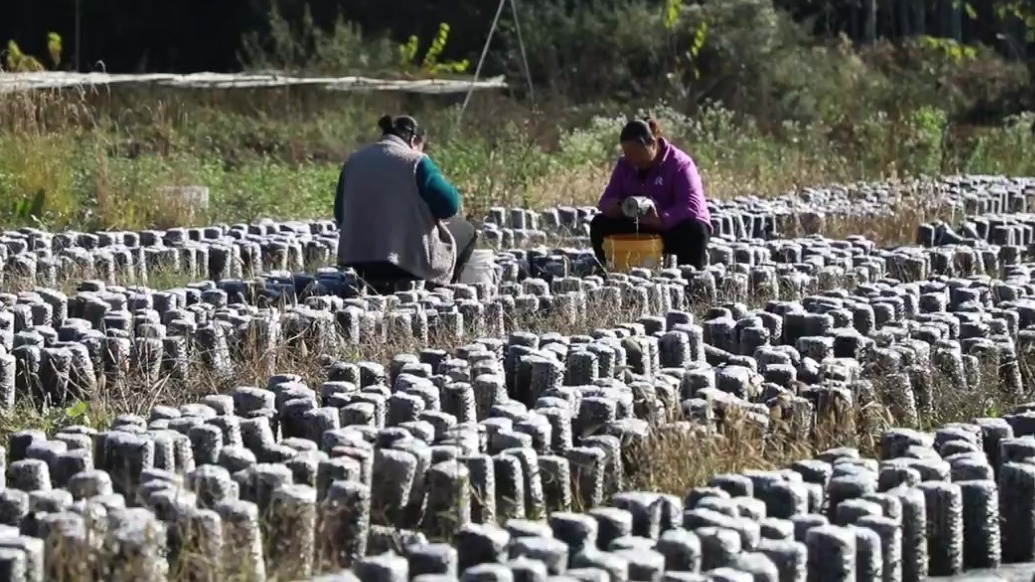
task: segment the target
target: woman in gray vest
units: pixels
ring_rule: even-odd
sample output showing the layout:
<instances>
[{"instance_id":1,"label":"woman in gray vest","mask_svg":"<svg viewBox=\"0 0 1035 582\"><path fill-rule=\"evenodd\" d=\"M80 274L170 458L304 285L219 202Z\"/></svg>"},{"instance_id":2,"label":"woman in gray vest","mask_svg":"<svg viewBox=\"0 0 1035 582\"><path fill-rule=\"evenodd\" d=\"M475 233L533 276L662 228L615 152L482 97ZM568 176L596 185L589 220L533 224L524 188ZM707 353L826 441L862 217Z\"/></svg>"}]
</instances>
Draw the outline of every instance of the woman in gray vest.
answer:
<instances>
[{"instance_id":1,"label":"woman in gray vest","mask_svg":"<svg viewBox=\"0 0 1035 582\"><path fill-rule=\"evenodd\" d=\"M471 223L457 216L461 201L458 190L445 179L436 164L424 153L425 139L423 128L410 116L391 117L386 115L378 121L383 134L380 140L352 154L344 164L338 183L334 211L339 230L338 266L354 268L360 277L380 292L393 290L396 283L423 280L436 286L457 282L475 247L477 232Z\"/></svg>"}]
</instances>

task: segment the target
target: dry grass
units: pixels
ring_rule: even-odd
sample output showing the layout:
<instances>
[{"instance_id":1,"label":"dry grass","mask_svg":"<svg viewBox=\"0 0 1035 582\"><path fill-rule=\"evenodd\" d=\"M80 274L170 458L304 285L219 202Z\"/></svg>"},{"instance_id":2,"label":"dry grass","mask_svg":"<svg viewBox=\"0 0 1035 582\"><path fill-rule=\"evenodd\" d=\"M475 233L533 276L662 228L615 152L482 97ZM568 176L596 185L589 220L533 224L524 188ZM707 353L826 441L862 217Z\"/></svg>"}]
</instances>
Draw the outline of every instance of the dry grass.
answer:
<instances>
[{"instance_id":1,"label":"dry grass","mask_svg":"<svg viewBox=\"0 0 1035 582\"><path fill-rule=\"evenodd\" d=\"M374 138L373 121L386 110L409 110L431 129L432 155L465 195L465 212L478 215L494 204L538 208L547 205L597 202L616 156L618 120L598 119L587 125L589 113L603 108L571 112L558 103L545 102L538 113L506 97L483 95L470 105L463 128L455 126L455 113L436 102L384 96L330 95L326 91L298 90L191 92L123 87L99 90L43 91L15 94L0 103L0 225L87 229L167 227L252 220L264 216L285 218L328 217L340 164L350 152ZM745 194L771 195L813 185L955 171L1019 174L1034 172L1030 131L1022 120L1007 127L959 130L936 121L919 125L878 114L853 121L854 132L844 136L821 123L771 130L719 107L703 108L692 117L662 106L667 135L696 158L710 196L724 198ZM163 193L164 186L203 185L211 188L210 209L200 212ZM42 211L31 211L36 197L42 196Z\"/></svg>"},{"instance_id":2,"label":"dry grass","mask_svg":"<svg viewBox=\"0 0 1035 582\"><path fill-rule=\"evenodd\" d=\"M882 213L864 214L853 214L850 208L841 214L829 213L817 221L804 219L800 214L789 217L781 226L780 231L785 238L803 237L817 234L836 240L842 240L850 236L862 236L884 248L905 245L916 244L918 226L937 220L952 222L955 218L952 208L927 195L920 194L916 196L906 196L902 199L890 204Z\"/></svg>"},{"instance_id":3,"label":"dry grass","mask_svg":"<svg viewBox=\"0 0 1035 582\"><path fill-rule=\"evenodd\" d=\"M865 456L878 456L880 433L888 427L908 424L895 417L893 403L883 396L877 372L870 370L868 377L876 379L876 399L869 401L833 401L827 409L818 411L813 424L782 414L780 405L770 410L768 431L760 430L757 419L746 418L739 408L719 407L714 428L680 422L678 411L670 411L666 422L654 428L646 441L632 444L625 450L626 490L647 490L683 495L692 487L704 485L713 475L751 470L774 470L834 447L856 447ZM320 351L310 338L286 338L272 350L257 350L245 344L236 356L233 374L219 375L211 372L200 353L191 359L188 379L150 377L138 370L128 370L125 377L115 382L103 382L84 409L69 407L40 411L36 403L24 397L14 411L0 416L0 442L16 429L41 428L52 434L70 423L104 427L120 414L144 415L156 404L174 405L197 401L207 394L226 393L238 385L263 385L272 373L298 374L312 387L326 380L326 365L337 359L389 363L394 354L415 352L427 346L451 349L469 342L475 338L433 338L425 345L414 341L382 340ZM965 394L945 378L935 375L931 400L923 406L918 428L932 428L949 422L968 421L976 417L998 414L1026 398L1026 394L1002 394L997 370L991 367L983 372L981 384ZM556 331L569 336L636 320L640 314L597 305L583 320L562 320L546 315L507 322L507 330ZM236 579L232 572L219 572L220 565L209 562L196 536L172 566L171 579ZM95 570L105 563L102 553L93 553L87 561L64 560L64 551L54 548L49 580L82 580L80 566L88 563ZM291 564L268 562L270 580L285 580L297 577L297 568ZM341 567L322 553L315 558L314 572L327 572ZM1021 365L1026 387L1031 385L1035 360L1026 356ZM708 306L693 306L698 312Z\"/></svg>"},{"instance_id":4,"label":"dry grass","mask_svg":"<svg viewBox=\"0 0 1035 582\"><path fill-rule=\"evenodd\" d=\"M779 231L783 238L803 237L818 234L834 239L843 239L849 236L861 235L881 246L893 246L915 243L918 226L936 219L954 223L957 218L950 207L937 199L929 183L895 180L887 183L899 185L899 196L880 213L859 214L857 207L846 207L841 213L826 211L821 220L811 220L797 213L780 222ZM830 169L806 164L800 168L785 168L779 173L759 173L747 176L724 172L721 166L702 168L708 197L718 200L729 200L751 193L765 197L797 192L808 186L854 181L851 175ZM535 208L577 205L595 205L610 175L611 165L586 165L555 173L534 183L530 189L529 197Z\"/></svg>"},{"instance_id":5,"label":"dry grass","mask_svg":"<svg viewBox=\"0 0 1035 582\"><path fill-rule=\"evenodd\" d=\"M387 366L396 354L415 353L427 348L451 349L474 342L477 336L453 337L431 334L427 344L414 337L402 338L383 329L360 344L327 345L324 341L305 334L293 337L285 337L269 348L260 348L247 340L234 350L233 367L225 373L219 373L210 368L208 355L195 350L188 361L186 378L178 378L166 373L151 375L141 368L131 366L120 373L117 379L98 371L99 383L96 391L83 407L76 407L74 402L51 403L31 394L20 394L14 410L8 413L0 412L0 441L5 440L11 433L31 428L39 428L52 432L67 424L86 424L98 427L105 426L118 415L128 414L145 416L156 405L177 406L198 401L206 395L227 393L239 386L264 386L273 374L297 374L311 386L318 386L327 379L326 367L336 361L370 361ZM630 312L600 307L593 310L585 320L564 319L537 314L511 318L505 321L506 330L556 331L569 335L584 333L635 319Z\"/></svg>"},{"instance_id":6,"label":"dry grass","mask_svg":"<svg viewBox=\"0 0 1035 582\"><path fill-rule=\"evenodd\" d=\"M206 280L208 277L199 277L185 271L179 271L172 269L153 269L147 273L146 280L141 280L136 274L124 271L116 271L114 279L101 278L91 269L76 269L58 277L54 285L46 287L70 296L80 291L83 282L99 280L110 286L122 287L143 285L155 290L166 290L182 288L194 283ZM29 293L41 288L41 282L38 277L11 276L5 277L0 273L0 293L10 293L14 294Z\"/></svg>"},{"instance_id":7,"label":"dry grass","mask_svg":"<svg viewBox=\"0 0 1035 582\"><path fill-rule=\"evenodd\" d=\"M99 387L81 414L89 415L88 424L102 426L119 414L145 415L157 404L176 406L198 401L206 395L226 393L238 386L263 386L272 374L297 374L313 387L326 380L326 367L336 361L369 361L388 365L397 354L415 353L428 348L451 350L474 342L478 336L455 337L432 334L426 343L411 336L404 338L383 331L357 344L328 343L305 332L295 337L284 337L273 346L261 348L247 338L242 345L231 344L234 366L221 374L211 368L208 354L194 350L188 364L186 378L177 378L165 373L151 376L141 369L130 367L114 378L98 371ZM541 313L509 316L505 323L506 334L518 330L539 333L554 332L567 336L588 334L595 330L635 321L645 313L638 308L616 309L610 305L591 304L585 316L573 318ZM990 370L984 376L985 388L978 394L962 394L947 382L939 384L938 397L929 407L934 417L925 417L925 424L931 426L960 419L975 412L977 406L987 411L1002 410L1018 400L996 392L998 374ZM22 394L14 411L0 422L0 440L19 429L40 427L52 431L67 423L84 421L77 415L69 416L71 409L48 407L47 403L33 401L33 394ZM1035 359L1025 356L1021 361L1022 373L1026 379L1035 377ZM700 318L710 306L698 303L689 307ZM761 309L766 299L760 297L746 301L749 306Z\"/></svg>"},{"instance_id":8,"label":"dry grass","mask_svg":"<svg viewBox=\"0 0 1035 582\"><path fill-rule=\"evenodd\" d=\"M627 486L630 490L652 491L683 496L692 488L706 485L713 476L752 470L780 470L798 460L812 458L817 452L836 447L857 447L865 454L873 454L881 430L888 425L872 408L870 418L853 409L841 415L830 414L818 421L815 427L804 427L772 418L775 425L770 435L760 434L756 425L736 418L736 411L723 421L721 429L714 433L700 430L683 430L661 429L653 431L647 440L632 447L627 456L636 463L630 470Z\"/></svg>"},{"instance_id":9,"label":"dry grass","mask_svg":"<svg viewBox=\"0 0 1035 582\"><path fill-rule=\"evenodd\" d=\"M776 167L757 165L745 171L707 160L701 160L700 168L707 196L716 199L730 199L748 194L763 196L772 196L795 191L804 186L845 182L856 179L846 166L838 168L809 159L798 159ZM613 161L609 160L605 163L591 164L564 169L536 179L530 184L527 196L532 208L542 208L578 204L596 205L613 170Z\"/></svg>"},{"instance_id":10,"label":"dry grass","mask_svg":"<svg viewBox=\"0 0 1035 582\"><path fill-rule=\"evenodd\" d=\"M728 415L719 423L717 431L654 429L645 442L636 444L626 455L636 463L627 483L630 489L685 495L691 488L705 485L715 475L753 470L778 470L832 448L854 447L865 457L880 458L880 435L887 428L904 427L930 431L951 423L967 423L979 418L999 416L1030 400L1035 379L1035 354L1020 354L1020 366L1025 392L1018 394L1004 392L1000 379L1000 369L993 363L983 360L978 385L964 390L949 376L935 367L932 371L930 395L917 394L919 416L914 421L900 414L895 398L888 394L880 370L871 369L863 376L874 384L876 399L846 403L818 411L811 425L787 420L779 406L771 409L769 431L760 434L756 423L746 422L738 414Z\"/></svg>"}]
</instances>

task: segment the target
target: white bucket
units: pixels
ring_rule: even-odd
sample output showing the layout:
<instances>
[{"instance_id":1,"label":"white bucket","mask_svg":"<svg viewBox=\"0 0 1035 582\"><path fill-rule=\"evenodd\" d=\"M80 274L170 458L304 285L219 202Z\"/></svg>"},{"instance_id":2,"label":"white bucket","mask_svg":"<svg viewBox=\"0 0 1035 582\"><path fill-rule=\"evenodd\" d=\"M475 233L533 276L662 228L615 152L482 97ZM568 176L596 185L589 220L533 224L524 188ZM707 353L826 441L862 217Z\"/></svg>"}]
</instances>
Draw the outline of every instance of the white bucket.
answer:
<instances>
[{"instance_id":1,"label":"white bucket","mask_svg":"<svg viewBox=\"0 0 1035 582\"><path fill-rule=\"evenodd\" d=\"M460 276L460 283L472 285L483 284L494 286L496 282L496 267L494 259L495 255L494 251L490 249L475 249Z\"/></svg>"}]
</instances>

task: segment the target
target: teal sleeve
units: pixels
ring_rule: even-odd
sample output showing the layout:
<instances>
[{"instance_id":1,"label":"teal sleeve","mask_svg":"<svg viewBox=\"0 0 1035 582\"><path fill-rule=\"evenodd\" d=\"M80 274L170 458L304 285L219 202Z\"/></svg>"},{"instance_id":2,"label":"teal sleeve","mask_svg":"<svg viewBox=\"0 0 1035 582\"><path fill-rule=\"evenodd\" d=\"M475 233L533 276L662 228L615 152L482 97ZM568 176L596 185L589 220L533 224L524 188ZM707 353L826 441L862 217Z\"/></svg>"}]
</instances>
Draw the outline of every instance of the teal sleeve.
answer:
<instances>
[{"instance_id":1,"label":"teal sleeve","mask_svg":"<svg viewBox=\"0 0 1035 582\"><path fill-rule=\"evenodd\" d=\"M456 188L445 179L437 165L426 154L418 164L416 170L416 179L419 192L435 218L442 220L455 216L460 211L460 195Z\"/></svg>"}]
</instances>

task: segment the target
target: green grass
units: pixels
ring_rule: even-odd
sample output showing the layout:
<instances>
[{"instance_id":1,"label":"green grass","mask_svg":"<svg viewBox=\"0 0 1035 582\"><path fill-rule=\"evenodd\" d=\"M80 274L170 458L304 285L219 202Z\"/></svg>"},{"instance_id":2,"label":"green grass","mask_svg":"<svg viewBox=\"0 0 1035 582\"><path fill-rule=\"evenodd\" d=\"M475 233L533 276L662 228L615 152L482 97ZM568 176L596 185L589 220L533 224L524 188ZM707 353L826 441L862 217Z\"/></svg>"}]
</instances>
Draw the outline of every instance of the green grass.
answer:
<instances>
[{"instance_id":1,"label":"green grass","mask_svg":"<svg viewBox=\"0 0 1035 582\"><path fill-rule=\"evenodd\" d=\"M0 225L87 229L135 229L263 219L330 217L338 170L349 152L376 138L375 121L382 112L414 112L430 129L431 153L464 193L464 213L479 216L492 205L537 206L596 202L617 153L617 133L625 117L600 114L606 107L535 113L503 96L478 95L461 128L455 126L456 107L427 99L315 94L311 89L197 93L123 89L98 94L40 93L5 98L0 105ZM877 111L842 127L787 122L774 129L713 104L689 116L662 105L652 109L670 139L688 150L700 164L709 196L724 197L748 193L773 194L802 186L875 178L950 172L1035 174L1035 143L1029 114L995 127L970 127L951 123L946 112L926 106L899 116ZM211 208L192 216L160 192L167 185L203 185L211 190Z\"/></svg>"}]
</instances>

